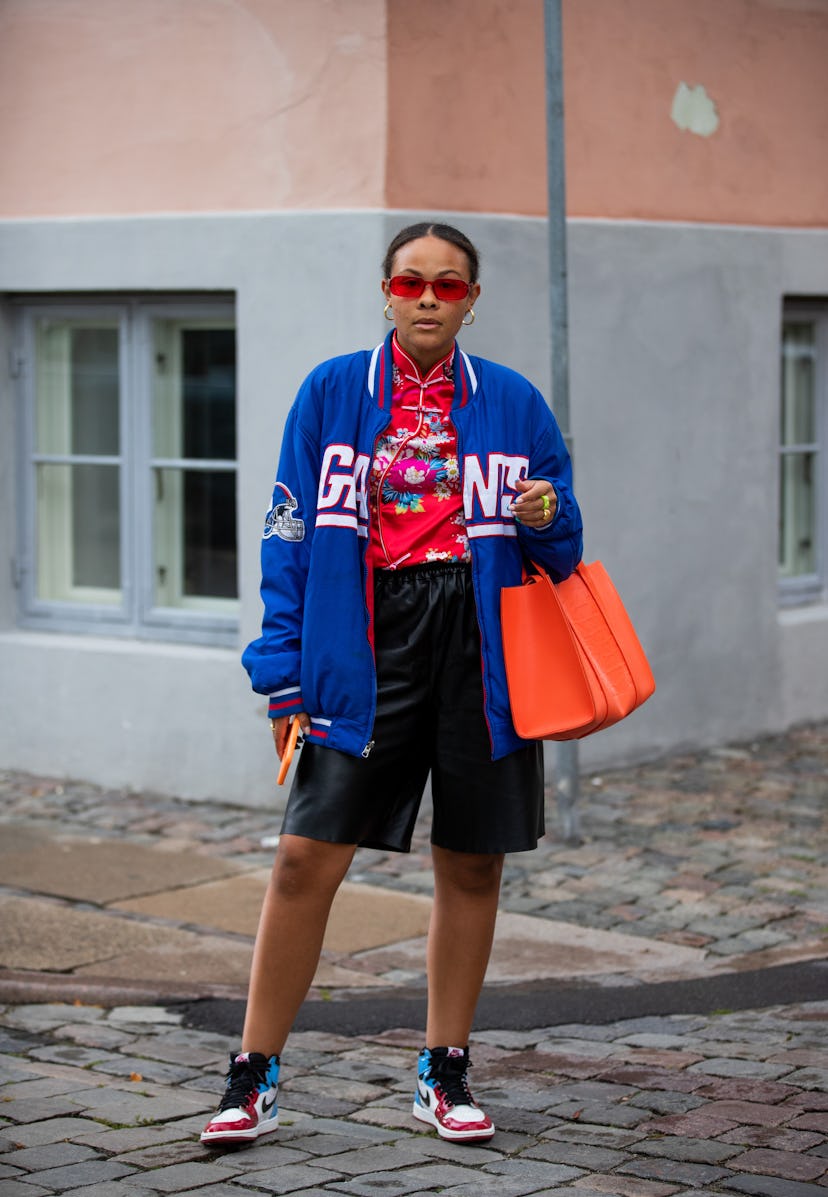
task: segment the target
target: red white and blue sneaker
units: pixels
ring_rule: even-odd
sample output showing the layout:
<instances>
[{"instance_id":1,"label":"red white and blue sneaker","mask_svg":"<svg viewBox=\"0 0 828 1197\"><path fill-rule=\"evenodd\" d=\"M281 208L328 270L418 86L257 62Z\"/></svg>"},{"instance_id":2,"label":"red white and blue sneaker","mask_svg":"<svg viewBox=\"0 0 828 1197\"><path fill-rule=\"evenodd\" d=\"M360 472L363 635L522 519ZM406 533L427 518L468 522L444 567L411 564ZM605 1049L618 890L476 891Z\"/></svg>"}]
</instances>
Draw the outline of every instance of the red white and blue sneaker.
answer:
<instances>
[{"instance_id":1,"label":"red white and blue sneaker","mask_svg":"<svg viewBox=\"0 0 828 1197\"><path fill-rule=\"evenodd\" d=\"M251 1052L231 1055L224 1093L216 1112L200 1135L201 1142L218 1144L251 1141L278 1128L277 1090L279 1074L279 1057L274 1055L267 1057L260 1053Z\"/></svg>"},{"instance_id":2,"label":"red white and blue sneaker","mask_svg":"<svg viewBox=\"0 0 828 1197\"><path fill-rule=\"evenodd\" d=\"M470 1066L468 1048L450 1047L423 1048L418 1060L418 1077L413 1109L414 1118L433 1126L441 1138L452 1141L481 1142L491 1139L495 1132L494 1124L477 1105L468 1087L467 1074Z\"/></svg>"}]
</instances>

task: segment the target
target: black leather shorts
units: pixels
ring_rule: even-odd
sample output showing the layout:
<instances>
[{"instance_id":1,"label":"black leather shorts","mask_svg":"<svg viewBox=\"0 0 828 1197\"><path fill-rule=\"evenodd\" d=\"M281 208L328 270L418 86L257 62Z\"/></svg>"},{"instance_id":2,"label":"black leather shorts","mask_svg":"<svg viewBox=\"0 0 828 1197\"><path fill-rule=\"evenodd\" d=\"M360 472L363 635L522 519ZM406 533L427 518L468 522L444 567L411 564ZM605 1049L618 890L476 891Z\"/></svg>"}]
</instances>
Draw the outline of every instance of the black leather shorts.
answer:
<instances>
[{"instance_id":1,"label":"black leather shorts","mask_svg":"<svg viewBox=\"0 0 828 1197\"><path fill-rule=\"evenodd\" d=\"M377 571L375 587L375 649L378 691L372 750L367 758L356 758L337 750L306 743L302 748L281 832L336 843L408 852L426 781L430 772L433 802L432 842L444 848L467 853L501 853L533 849L545 831L542 744L533 742L497 761L491 760L491 742L484 715L480 640L469 566L445 563L432 563L407 569Z\"/></svg>"}]
</instances>

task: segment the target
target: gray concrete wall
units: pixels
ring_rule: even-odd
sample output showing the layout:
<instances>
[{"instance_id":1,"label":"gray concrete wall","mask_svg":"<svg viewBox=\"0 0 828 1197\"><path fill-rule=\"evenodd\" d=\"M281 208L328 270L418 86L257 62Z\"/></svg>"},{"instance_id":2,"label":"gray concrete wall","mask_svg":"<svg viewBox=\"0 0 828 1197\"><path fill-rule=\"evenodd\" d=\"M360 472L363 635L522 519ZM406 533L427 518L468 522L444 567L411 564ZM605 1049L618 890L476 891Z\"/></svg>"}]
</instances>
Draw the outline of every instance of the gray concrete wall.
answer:
<instances>
[{"instance_id":1,"label":"gray concrete wall","mask_svg":"<svg viewBox=\"0 0 828 1197\"><path fill-rule=\"evenodd\" d=\"M625 723L585 745L584 760L599 762L623 756L655 753L679 745L712 744L828 715L828 658L824 653L828 606L811 607L807 621L792 624L780 615L776 576L777 539L780 319L785 294L828 294L828 233L699 226L574 222L570 234L573 417L577 482L585 513L587 557L602 557L624 596L653 663L659 689L649 704Z\"/></svg>"},{"instance_id":2,"label":"gray concrete wall","mask_svg":"<svg viewBox=\"0 0 828 1197\"><path fill-rule=\"evenodd\" d=\"M148 787L182 795L251 803L272 803L275 758L265 715L265 701L251 693L238 658L244 644L258 634L261 612L258 590L258 560L263 516L269 504L283 422L300 381L319 359L376 342L385 334L379 280L386 233L380 216L343 214L322 215L245 216L0 222L0 294L73 292L230 291L236 293L238 369L239 543L241 615L238 644L220 649L40 633L14 627L8 562L13 552L14 523L0 514L0 615L9 614L0 641L0 766L87 778L106 785ZM2 437L0 484L13 471L15 436ZM13 409L13 384L7 372L1 376L3 421ZM332 271L347 279L347 287L331 287Z\"/></svg>"},{"instance_id":3,"label":"gray concrete wall","mask_svg":"<svg viewBox=\"0 0 828 1197\"><path fill-rule=\"evenodd\" d=\"M657 672L658 694L628 721L582 744L585 768L657 754L676 745L712 744L828 714L826 675L828 606L779 616L776 585L776 538L779 321L783 294L828 294L828 233L572 221L570 227L572 413L577 486L587 519L586 557L604 560L628 605ZM264 214L0 223L0 294L216 290L235 292L238 321L240 633L236 647L221 649L51 634L16 628L15 596L5 567L0 580L0 765L182 794L258 804L272 802L273 759L261 700L250 694L237 655L259 627L258 556L261 519L269 497L283 421L300 379L321 358L378 341L386 331L378 282L384 245L397 228L420 214L361 212ZM463 215L455 217L483 249L483 289L474 326L462 334L465 349L512 364L547 390L549 380L545 221ZM12 385L5 355L0 368L0 488L11 495L14 451ZM0 514L0 551L5 562L14 552L14 521ZM0 339L8 325L7 304L0 314Z\"/></svg>"},{"instance_id":4,"label":"gray concrete wall","mask_svg":"<svg viewBox=\"0 0 828 1197\"><path fill-rule=\"evenodd\" d=\"M13 582L16 518L16 455L13 451L15 440L15 412L12 400L14 360L12 327L7 308L0 302L0 631L12 625L16 617L15 592ZM4 685L0 677L0 688Z\"/></svg>"}]
</instances>

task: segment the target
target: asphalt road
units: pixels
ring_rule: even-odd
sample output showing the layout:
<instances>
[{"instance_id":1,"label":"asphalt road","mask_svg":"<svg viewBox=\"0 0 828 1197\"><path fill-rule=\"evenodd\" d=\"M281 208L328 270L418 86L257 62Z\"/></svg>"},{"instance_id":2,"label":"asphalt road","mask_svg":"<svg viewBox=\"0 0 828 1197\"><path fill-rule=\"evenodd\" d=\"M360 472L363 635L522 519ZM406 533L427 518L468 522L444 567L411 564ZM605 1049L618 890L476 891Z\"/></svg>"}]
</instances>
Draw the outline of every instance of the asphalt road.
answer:
<instances>
[{"instance_id":1,"label":"asphalt road","mask_svg":"<svg viewBox=\"0 0 828 1197\"><path fill-rule=\"evenodd\" d=\"M602 1024L651 1015L708 1014L828 999L828 960L793 963L757 971L736 972L706 978L617 986L548 982L484 989L474 1023L478 1030L519 1030L576 1023ZM323 1031L346 1035L376 1034L397 1027L418 1027L425 1023L425 994L403 989L305 1001L293 1029ZM185 1027L237 1036L241 1033L246 1003L234 1000L206 999L170 1007L183 1014Z\"/></svg>"}]
</instances>

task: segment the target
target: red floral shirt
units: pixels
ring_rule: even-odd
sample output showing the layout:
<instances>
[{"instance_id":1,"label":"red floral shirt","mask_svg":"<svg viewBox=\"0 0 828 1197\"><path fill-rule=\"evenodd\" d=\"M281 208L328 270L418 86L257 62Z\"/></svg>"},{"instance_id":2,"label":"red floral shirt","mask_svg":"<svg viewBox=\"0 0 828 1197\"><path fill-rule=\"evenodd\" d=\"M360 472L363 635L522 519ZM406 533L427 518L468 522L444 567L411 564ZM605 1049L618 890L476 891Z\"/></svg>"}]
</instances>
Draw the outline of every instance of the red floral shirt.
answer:
<instances>
[{"instance_id":1,"label":"red floral shirt","mask_svg":"<svg viewBox=\"0 0 828 1197\"><path fill-rule=\"evenodd\" d=\"M391 421L376 443L370 482L371 521L370 559L375 569L405 567L434 561L470 561L461 493L456 431L450 417L454 388L451 352L423 377L416 363L398 346L396 336L392 339L393 373Z\"/></svg>"}]
</instances>

